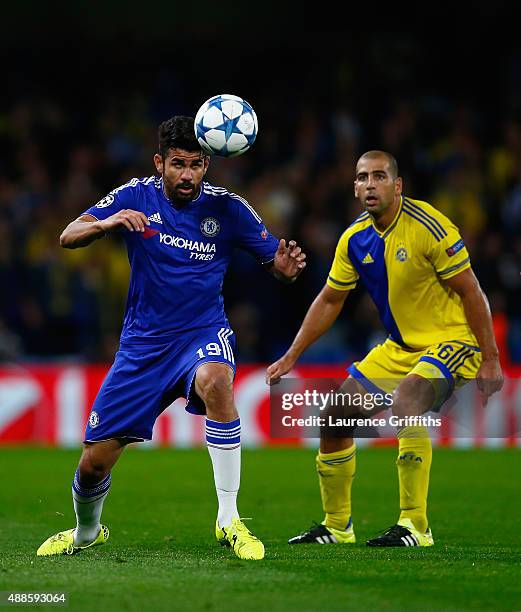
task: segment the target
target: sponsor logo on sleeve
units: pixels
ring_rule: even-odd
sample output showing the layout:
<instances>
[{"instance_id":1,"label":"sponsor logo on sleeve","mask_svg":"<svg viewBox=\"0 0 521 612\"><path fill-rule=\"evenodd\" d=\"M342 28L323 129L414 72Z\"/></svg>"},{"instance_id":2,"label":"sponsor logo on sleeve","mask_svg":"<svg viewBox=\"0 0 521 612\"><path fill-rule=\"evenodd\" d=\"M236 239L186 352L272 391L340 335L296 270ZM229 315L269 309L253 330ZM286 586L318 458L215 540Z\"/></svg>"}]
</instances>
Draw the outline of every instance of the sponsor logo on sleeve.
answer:
<instances>
[{"instance_id":1,"label":"sponsor logo on sleeve","mask_svg":"<svg viewBox=\"0 0 521 612\"><path fill-rule=\"evenodd\" d=\"M95 206L97 208L104 208L110 206L114 201L114 195L110 194L109 194L99 201Z\"/></svg>"},{"instance_id":2,"label":"sponsor logo on sleeve","mask_svg":"<svg viewBox=\"0 0 521 612\"><path fill-rule=\"evenodd\" d=\"M455 244L450 247L446 249L446 252L449 257L453 256L462 249L465 247L464 243L462 239L459 239Z\"/></svg>"}]
</instances>

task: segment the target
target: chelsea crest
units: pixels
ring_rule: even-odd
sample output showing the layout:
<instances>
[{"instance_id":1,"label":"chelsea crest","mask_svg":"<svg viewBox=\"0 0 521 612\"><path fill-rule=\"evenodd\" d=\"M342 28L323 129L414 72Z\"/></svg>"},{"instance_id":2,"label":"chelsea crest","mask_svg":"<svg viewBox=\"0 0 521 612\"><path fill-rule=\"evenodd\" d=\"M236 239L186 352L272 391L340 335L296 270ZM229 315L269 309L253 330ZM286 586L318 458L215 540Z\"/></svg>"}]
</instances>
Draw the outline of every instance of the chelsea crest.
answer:
<instances>
[{"instance_id":1,"label":"chelsea crest","mask_svg":"<svg viewBox=\"0 0 521 612\"><path fill-rule=\"evenodd\" d=\"M219 233L220 229L220 223L216 218L212 217L208 217L202 220L200 225L200 229L203 235L207 237L215 237Z\"/></svg>"}]
</instances>

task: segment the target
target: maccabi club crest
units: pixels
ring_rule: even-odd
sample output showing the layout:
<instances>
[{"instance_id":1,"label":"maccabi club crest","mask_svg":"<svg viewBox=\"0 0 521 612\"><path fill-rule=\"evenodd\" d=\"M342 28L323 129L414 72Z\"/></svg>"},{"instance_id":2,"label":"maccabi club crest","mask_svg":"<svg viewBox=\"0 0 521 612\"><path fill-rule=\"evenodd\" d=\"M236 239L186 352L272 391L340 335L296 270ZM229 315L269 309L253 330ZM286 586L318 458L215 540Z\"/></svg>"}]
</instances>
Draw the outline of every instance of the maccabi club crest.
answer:
<instances>
[{"instance_id":1,"label":"maccabi club crest","mask_svg":"<svg viewBox=\"0 0 521 612\"><path fill-rule=\"evenodd\" d=\"M202 234L208 237L215 237L220 231L220 223L216 218L212 217L207 217L201 222L200 227Z\"/></svg>"},{"instance_id":2,"label":"maccabi club crest","mask_svg":"<svg viewBox=\"0 0 521 612\"><path fill-rule=\"evenodd\" d=\"M403 244L399 244L396 253L396 259L401 262L405 262L408 258L408 254L407 250Z\"/></svg>"}]
</instances>

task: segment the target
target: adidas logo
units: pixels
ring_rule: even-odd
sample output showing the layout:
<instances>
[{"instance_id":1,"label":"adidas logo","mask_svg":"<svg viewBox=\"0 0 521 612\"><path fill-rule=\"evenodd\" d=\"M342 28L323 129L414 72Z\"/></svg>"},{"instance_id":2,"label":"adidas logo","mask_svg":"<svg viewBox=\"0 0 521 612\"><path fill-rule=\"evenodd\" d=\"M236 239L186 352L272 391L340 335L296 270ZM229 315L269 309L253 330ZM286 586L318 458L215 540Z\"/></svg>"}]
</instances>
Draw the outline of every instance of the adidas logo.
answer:
<instances>
[{"instance_id":1,"label":"adidas logo","mask_svg":"<svg viewBox=\"0 0 521 612\"><path fill-rule=\"evenodd\" d=\"M418 540L415 538L413 534L412 534L401 537L401 541L403 542L405 546L409 547L410 546L419 546Z\"/></svg>"},{"instance_id":2,"label":"adidas logo","mask_svg":"<svg viewBox=\"0 0 521 612\"><path fill-rule=\"evenodd\" d=\"M318 543L323 544L327 544L338 543L338 541L333 534L331 534L327 535L317 536L315 539Z\"/></svg>"},{"instance_id":3,"label":"adidas logo","mask_svg":"<svg viewBox=\"0 0 521 612\"><path fill-rule=\"evenodd\" d=\"M148 220L161 224L163 223L159 212L156 212L148 217Z\"/></svg>"},{"instance_id":4,"label":"adidas logo","mask_svg":"<svg viewBox=\"0 0 521 612\"><path fill-rule=\"evenodd\" d=\"M367 264L374 263L374 259L372 257L370 253L366 253L368 254L363 258L362 263L363 264Z\"/></svg>"}]
</instances>

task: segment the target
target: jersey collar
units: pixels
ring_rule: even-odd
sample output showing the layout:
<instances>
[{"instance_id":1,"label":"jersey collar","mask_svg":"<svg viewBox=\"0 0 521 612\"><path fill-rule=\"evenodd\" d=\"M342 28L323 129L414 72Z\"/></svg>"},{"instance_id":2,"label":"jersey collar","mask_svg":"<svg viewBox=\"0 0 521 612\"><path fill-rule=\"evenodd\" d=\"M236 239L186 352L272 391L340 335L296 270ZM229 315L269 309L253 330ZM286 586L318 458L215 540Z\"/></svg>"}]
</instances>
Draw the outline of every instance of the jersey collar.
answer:
<instances>
[{"instance_id":1,"label":"jersey collar","mask_svg":"<svg viewBox=\"0 0 521 612\"><path fill-rule=\"evenodd\" d=\"M396 226L401 215L403 206L403 196L401 196L400 201L399 208L394 218L389 226L383 231L378 230L371 215L370 214L370 219L374 230L380 238L384 239L391 233Z\"/></svg>"}]
</instances>

